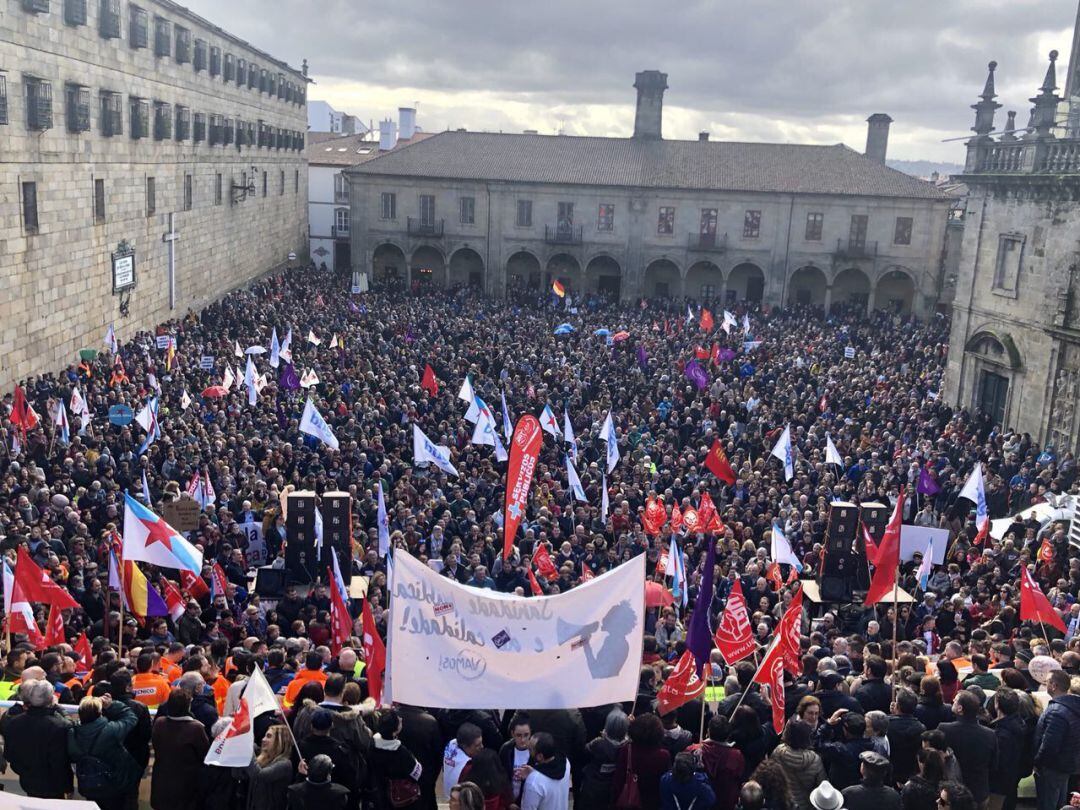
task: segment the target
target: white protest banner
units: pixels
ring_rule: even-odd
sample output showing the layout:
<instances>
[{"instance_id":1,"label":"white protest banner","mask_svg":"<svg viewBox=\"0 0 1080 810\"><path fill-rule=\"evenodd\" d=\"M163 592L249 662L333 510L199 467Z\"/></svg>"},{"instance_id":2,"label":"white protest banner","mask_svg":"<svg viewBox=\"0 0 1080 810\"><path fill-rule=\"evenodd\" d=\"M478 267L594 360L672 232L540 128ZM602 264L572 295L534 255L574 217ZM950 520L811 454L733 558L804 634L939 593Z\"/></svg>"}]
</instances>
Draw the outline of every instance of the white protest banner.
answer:
<instances>
[{"instance_id":1,"label":"white protest banner","mask_svg":"<svg viewBox=\"0 0 1080 810\"><path fill-rule=\"evenodd\" d=\"M944 565L945 555L950 533L948 529L943 529L903 524L901 528L901 538L900 557L901 561L909 561L913 559L916 552L924 553L933 538L933 565Z\"/></svg>"},{"instance_id":2,"label":"white protest banner","mask_svg":"<svg viewBox=\"0 0 1080 810\"><path fill-rule=\"evenodd\" d=\"M240 524L247 541L247 548L245 552L246 560L249 567L259 567L267 564L267 551L262 532L262 523L252 521Z\"/></svg>"},{"instance_id":3,"label":"white protest banner","mask_svg":"<svg viewBox=\"0 0 1080 810\"><path fill-rule=\"evenodd\" d=\"M480 705L500 709L554 709L592 706L633 700L637 692L644 621L645 555L640 555L607 573L564 593L548 597L528 598L465 586L443 577L401 549L394 556L389 619L388 672L395 701L438 708L466 708Z\"/></svg>"},{"instance_id":4,"label":"white protest banner","mask_svg":"<svg viewBox=\"0 0 1080 810\"><path fill-rule=\"evenodd\" d=\"M845 359L854 359L856 352L855 347L849 346L844 348L844 355Z\"/></svg>"}]
</instances>

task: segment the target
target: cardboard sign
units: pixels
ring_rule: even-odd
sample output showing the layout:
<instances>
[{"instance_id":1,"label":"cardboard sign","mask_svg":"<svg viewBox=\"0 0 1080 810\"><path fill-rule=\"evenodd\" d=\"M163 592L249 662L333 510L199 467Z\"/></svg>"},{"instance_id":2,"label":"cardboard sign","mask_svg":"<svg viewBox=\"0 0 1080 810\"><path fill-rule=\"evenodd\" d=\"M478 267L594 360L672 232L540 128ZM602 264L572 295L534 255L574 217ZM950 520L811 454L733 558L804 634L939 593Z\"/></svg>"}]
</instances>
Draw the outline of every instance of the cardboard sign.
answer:
<instances>
[{"instance_id":1,"label":"cardboard sign","mask_svg":"<svg viewBox=\"0 0 1080 810\"><path fill-rule=\"evenodd\" d=\"M265 566L268 562L266 546L262 531L262 523L253 521L240 524L247 541L247 547L245 554L249 568Z\"/></svg>"},{"instance_id":2,"label":"cardboard sign","mask_svg":"<svg viewBox=\"0 0 1080 810\"><path fill-rule=\"evenodd\" d=\"M166 522L178 531L183 532L193 531L198 528L201 511L200 505L193 499L185 497L177 501L167 502L163 505L162 516Z\"/></svg>"}]
</instances>

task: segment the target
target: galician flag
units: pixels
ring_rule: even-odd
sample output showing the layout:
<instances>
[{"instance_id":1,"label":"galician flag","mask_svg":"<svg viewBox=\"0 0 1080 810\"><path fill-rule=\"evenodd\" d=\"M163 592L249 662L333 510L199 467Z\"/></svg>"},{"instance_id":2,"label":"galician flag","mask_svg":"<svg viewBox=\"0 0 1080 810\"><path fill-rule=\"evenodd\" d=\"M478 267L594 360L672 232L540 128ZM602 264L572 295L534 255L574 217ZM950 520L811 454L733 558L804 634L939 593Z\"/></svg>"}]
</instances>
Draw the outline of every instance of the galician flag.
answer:
<instances>
[{"instance_id":1,"label":"galician flag","mask_svg":"<svg viewBox=\"0 0 1080 810\"><path fill-rule=\"evenodd\" d=\"M603 423L600 434L600 439L606 442L606 459L607 473L612 472L617 465L620 459L620 454L618 449L617 436L613 423L611 411L609 410Z\"/></svg>"},{"instance_id":2,"label":"galician flag","mask_svg":"<svg viewBox=\"0 0 1080 810\"><path fill-rule=\"evenodd\" d=\"M584 503L588 502L580 479L572 461L568 454L565 458L565 462L569 486L572 498Z\"/></svg>"},{"instance_id":3,"label":"galician flag","mask_svg":"<svg viewBox=\"0 0 1080 810\"><path fill-rule=\"evenodd\" d=\"M458 472L451 462L449 448L439 445L435 445L414 422L413 429L413 441L414 465L426 463L432 463L445 473L459 476Z\"/></svg>"},{"instance_id":4,"label":"galician flag","mask_svg":"<svg viewBox=\"0 0 1080 810\"><path fill-rule=\"evenodd\" d=\"M513 423L507 405L504 390L501 394L501 400L503 427L503 431L507 444L512 440L513 430Z\"/></svg>"},{"instance_id":5,"label":"galician flag","mask_svg":"<svg viewBox=\"0 0 1080 810\"><path fill-rule=\"evenodd\" d=\"M933 539L931 536L927 548L923 553L923 557L916 576L921 590L926 591L929 578L931 576L933 567Z\"/></svg>"},{"instance_id":6,"label":"galician flag","mask_svg":"<svg viewBox=\"0 0 1080 810\"><path fill-rule=\"evenodd\" d=\"M382 485L381 481L377 483L378 496L377 507L377 525L378 531L379 553L380 557L385 559L390 547L390 542L389 525Z\"/></svg>"},{"instance_id":7,"label":"galician flag","mask_svg":"<svg viewBox=\"0 0 1080 810\"><path fill-rule=\"evenodd\" d=\"M545 404L544 408L541 414L538 418L542 429L556 438L561 437L561 432L556 418L549 404Z\"/></svg>"},{"instance_id":8,"label":"galician flag","mask_svg":"<svg viewBox=\"0 0 1080 810\"><path fill-rule=\"evenodd\" d=\"M56 410L54 414L54 425L59 430L60 436L60 441L65 445L70 443L70 427L68 419L67 410L62 400L58 400Z\"/></svg>"},{"instance_id":9,"label":"galician flag","mask_svg":"<svg viewBox=\"0 0 1080 810\"><path fill-rule=\"evenodd\" d=\"M674 535L671 535L671 546L668 554L665 575L672 577L672 594L676 601L679 601L684 608L688 605L688 585L685 566L685 558Z\"/></svg>"},{"instance_id":10,"label":"galician flag","mask_svg":"<svg viewBox=\"0 0 1080 810\"><path fill-rule=\"evenodd\" d=\"M127 561L142 561L165 568L173 568L201 574L203 554L160 517L125 493L124 498L125 507L122 557Z\"/></svg>"},{"instance_id":11,"label":"galician flag","mask_svg":"<svg viewBox=\"0 0 1080 810\"><path fill-rule=\"evenodd\" d=\"M279 343L275 327L273 329L270 344L270 352L269 363L272 368L278 368L280 361L280 353L281 347Z\"/></svg>"},{"instance_id":12,"label":"galician flag","mask_svg":"<svg viewBox=\"0 0 1080 810\"><path fill-rule=\"evenodd\" d=\"M789 564L795 568L798 572L802 572L803 566L793 551L790 544L778 522L774 521L772 525L770 556L773 562Z\"/></svg>"},{"instance_id":13,"label":"galician flag","mask_svg":"<svg viewBox=\"0 0 1080 810\"><path fill-rule=\"evenodd\" d=\"M577 446L576 439L567 408L564 403L564 413L563 432L564 440L570 445L569 454L570 458L575 462L577 461Z\"/></svg>"},{"instance_id":14,"label":"galician flag","mask_svg":"<svg viewBox=\"0 0 1080 810\"><path fill-rule=\"evenodd\" d=\"M495 446L496 442L496 424L491 410L481 398L474 396L474 405L477 416L473 433L471 439L472 444Z\"/></svg>"},{"instance_id":15,"label":"galician flag","mask_svg":"<svg viewBox=\"0 0 1080 810\"><path fill-rule=\"evenodd\" d=\"M981 544L989 534L990 524L989 514L986 500L984 482L981 462L977 462L959 494L958 497L967 499L973 502L976 508L976 521L977 534L973 541L977 545Z\"/></svg>"},{"instance_id":16,"label":"galician flag","mask_svg":"<svg viewBox=\"0 0 1080 810\"><path fill-rule=\"evenodd\" d=\"M785 426L784 430L777 442L771 451L770 455L779 459L784 465L785 480L789 481L793 478L794 472L792 446L790 432L790 426Z\"/></svg>"}]
</instances>

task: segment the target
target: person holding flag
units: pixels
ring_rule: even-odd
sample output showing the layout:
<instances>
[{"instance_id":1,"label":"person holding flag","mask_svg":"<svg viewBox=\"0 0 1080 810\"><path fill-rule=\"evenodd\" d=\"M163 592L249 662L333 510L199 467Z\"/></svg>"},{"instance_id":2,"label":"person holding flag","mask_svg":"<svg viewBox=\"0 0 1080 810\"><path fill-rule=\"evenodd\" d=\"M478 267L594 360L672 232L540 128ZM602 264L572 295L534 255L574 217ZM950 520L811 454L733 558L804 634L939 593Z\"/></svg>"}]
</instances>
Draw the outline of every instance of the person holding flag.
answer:
<instances>
[{"instance_id":1,"label":"person holding flag","mask_svg":"<svg viewBox=\"0 0 1080 810\"><path fill-rule=\"evenodd\" d=\"M981 545L989 535L990 527L990 521L985 492L982 466L981 462L977 462L957 497L972 501L975 505L975 519L976 535L972 541L976 545Z\"/></svg>"}]
</instances>

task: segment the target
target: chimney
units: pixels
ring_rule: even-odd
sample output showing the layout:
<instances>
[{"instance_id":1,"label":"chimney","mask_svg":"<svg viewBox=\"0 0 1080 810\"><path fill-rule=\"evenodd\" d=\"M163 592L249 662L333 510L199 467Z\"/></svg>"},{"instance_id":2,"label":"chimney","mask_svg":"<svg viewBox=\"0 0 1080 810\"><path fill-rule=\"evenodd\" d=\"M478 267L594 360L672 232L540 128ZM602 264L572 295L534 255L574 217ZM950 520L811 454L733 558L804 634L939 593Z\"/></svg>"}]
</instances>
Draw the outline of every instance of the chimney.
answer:
<instances>
[{"instance_id":1,"label":"chimney","mask_svg":"<svg viewBox=\"0 0 1080 810\"><path fill-rule=\"evenodd\" d=\"M698 135L698 142L705 142L709 141L710 135L709 131L700 131Z\"/></svg>"},{"instance_id":2,"label":"chimney","mask_svg":"<svg viewBox=\"0 0 1080 810\"><path fill-rule=\"evenodd\" d=\"M388 151L394 148L396 141L395 123L390 119L385 119L380 122L379 130L380 134L379 145L380 151Z\"/></svg>"},{"instance_id":3,"label":"chimney","mask_svg":"<svg viewBox=\"0 0 1080 810\"><path fill-rule=\"evenodd\" d=\"M634 86L637 90L637 98L634 133L633 138L661 140L663 95L667 87L667 74L654 70L637 72Z\"/></svg>"},{"instance_id":4,"label":"chimney","mask_svg":"<svg viewBox=\"0 0 1080 810\"><path fill-rule=\"evenodd\" d=\"M874 161L884 165L886 161L887 148L890 125L893 119L885 113L875 113L867 119L868 124L865 156Z\"/></svg>"},{"instance_id":5,"label":"chimney","mask_svg":"<svg viewBox=\"0 0 1080 810\"><path fill-rule=\"evenodd\" d=\"M399 138L403 140L411 139L414 135L416 130L416 112L415 108L409 107L400 107L398 111L399 113Z\"/></svg>"}]
</instances>

